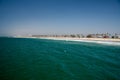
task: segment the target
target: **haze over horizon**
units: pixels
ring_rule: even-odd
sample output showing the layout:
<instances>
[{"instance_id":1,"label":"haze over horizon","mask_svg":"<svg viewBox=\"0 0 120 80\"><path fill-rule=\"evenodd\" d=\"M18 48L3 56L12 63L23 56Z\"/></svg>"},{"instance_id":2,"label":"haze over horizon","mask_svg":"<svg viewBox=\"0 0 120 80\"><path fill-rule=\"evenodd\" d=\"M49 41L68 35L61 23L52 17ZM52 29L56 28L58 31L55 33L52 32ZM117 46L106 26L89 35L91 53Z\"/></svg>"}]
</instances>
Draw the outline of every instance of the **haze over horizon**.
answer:
<instances>
[{"instance_id":1,"label":"haze over horizon","mask_svg":"<svg viewBox=\"0 0 120 80\"><path fill-rule=\"evenodd\" d=\"M84 34L91 33L107 33L105 32L112 33L120 33L120 0L0 0L0 36L9 35L17 35L36 34L75 34L80 33Z\"/></svg>"}]
</instances>

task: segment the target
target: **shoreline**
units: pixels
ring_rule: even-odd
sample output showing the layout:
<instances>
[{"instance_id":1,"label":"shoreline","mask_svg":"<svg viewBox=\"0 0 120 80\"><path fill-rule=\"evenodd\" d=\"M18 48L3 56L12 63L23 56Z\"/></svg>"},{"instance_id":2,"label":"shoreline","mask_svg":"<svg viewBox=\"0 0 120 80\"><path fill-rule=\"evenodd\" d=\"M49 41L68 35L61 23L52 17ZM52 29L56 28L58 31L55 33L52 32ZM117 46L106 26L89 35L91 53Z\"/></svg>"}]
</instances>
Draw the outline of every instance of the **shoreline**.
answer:
<instances>
[{"instance_id":1,"label":"shoreline","mask_svg":"<svg viewBox=\"0 0 120 80\"><path fill-rule=\"evenodd\" d=\"M120 39L108 39L104 38L106 39L98 38L63 38L62 36L62 38L48 37L47 38L45 37L41 38L43 37L37 39L45 39L56 40L60 40L71 41L84 42L94 43L101 44L114 45L119 45L120 47Z\"/></svg>"},{"instance_id":2,"label":"shoreline","mask_svg":"<svg viewBox=\"0 0 120 80\"><path fill-rule=\"evenodd\" d=\"M95 43L102 44L115 45L120 45L120 39L116 39L106 38L75 38L61 37L14 37L17 38L28 38L41 39L45 39L54 40L58 40L71 41L84 42L89 42L92 43L90 42Z\"/></svg>"},{"instance_id":3,"label":"shoreline","mask_svg":"<svg viewBox=\"0 0 120 80\"><path fill-rule=\"evenodd\" d=\"M120 39L116 39L104 38L70 38L58 37L59 38L55 37L40 37L40 39L48 39L61 40L71 40L72 41L73 40L80 41L78 40L82 41L80 40L89 41L99 41L112 42L120 42ZM36 38L38 37L33 37Z\"/></svg>"}]
</instances>

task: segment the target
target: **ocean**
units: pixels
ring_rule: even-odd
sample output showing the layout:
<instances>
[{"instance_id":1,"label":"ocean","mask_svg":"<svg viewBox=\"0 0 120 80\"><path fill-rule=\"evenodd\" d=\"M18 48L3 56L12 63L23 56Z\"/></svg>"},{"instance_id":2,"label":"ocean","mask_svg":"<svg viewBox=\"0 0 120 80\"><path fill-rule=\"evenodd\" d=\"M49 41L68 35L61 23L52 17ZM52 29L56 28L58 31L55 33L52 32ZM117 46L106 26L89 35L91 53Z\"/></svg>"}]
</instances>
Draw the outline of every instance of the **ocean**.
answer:
<instances>
[{"instance_id":1,"label":"ocean","mask_svg":"<svg viewBox=\"0 0 120 80\"><path fill-rule=\"evenodd\" d=\"M120 45L114 45L100 44L87 42L67 41L42 39L22 38L13 38L1 37L0 40L0 80L120 80Z\"/></svg>"}]
</instances>

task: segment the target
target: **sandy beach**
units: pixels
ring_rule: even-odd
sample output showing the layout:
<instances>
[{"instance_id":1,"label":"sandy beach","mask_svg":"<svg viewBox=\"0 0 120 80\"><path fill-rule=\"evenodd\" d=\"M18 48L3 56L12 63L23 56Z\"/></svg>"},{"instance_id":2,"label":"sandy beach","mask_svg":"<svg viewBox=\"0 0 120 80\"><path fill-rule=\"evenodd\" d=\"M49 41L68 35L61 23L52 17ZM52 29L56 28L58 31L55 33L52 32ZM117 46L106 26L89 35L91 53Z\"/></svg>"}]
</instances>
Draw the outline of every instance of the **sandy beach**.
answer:
<instances>
[{"instance_id":1,"label":"sandy beach","mask_svg":"<svg viewBox=\"0 0 120 80\"><path fill-rule=\"evenodd\" d=\"M44 39L56 40L60 40L71 41L86 42L90 42L102 44L107 44L116 45L120 45L120 39L116 39L106 38L76 38L62 37L15 37L18 38L31 38Z\"/></svg>"},{"instance_id":2,"label":"sandy beach","mask_svg":"<svg viewBox=\"0 0 120 80\"><path fill-rule=\"evenodd\" d=\"M59 37L41 37L41 39L48 39L61 40L73 40L76 41L74 40L78 41L76 40L80 41L78 40L82 41L80 40L89 41L99 41L112 42L120 42L120 39L116 39L106 38L71 38Z\"/></svg>"},{"instance_id":3,"label":"sandy beach","mask_svg":"<svg viewBox=\"0 0 120 80\"><path fill-rule=\"evenodd\" d=\"M104 38L72 38L58 37L40 37L40 39L48 39L55 40L59 40L72 41L85 42L90 42L102 44L117 45L120 45L120 39L116 39ZM35 37L34 36L34 38L35 38Z\"/></svg>"}]
</instances>

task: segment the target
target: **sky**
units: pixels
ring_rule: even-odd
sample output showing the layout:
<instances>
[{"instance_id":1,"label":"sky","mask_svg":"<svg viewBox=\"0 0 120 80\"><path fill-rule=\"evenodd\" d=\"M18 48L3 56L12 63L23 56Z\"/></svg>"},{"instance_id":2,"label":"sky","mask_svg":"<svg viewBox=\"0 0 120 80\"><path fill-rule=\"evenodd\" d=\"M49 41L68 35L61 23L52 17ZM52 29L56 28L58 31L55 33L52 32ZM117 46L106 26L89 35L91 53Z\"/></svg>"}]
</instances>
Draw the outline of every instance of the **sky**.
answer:
<instances>
[{"instance_id":1,"label":"sky","mask_svg":"<svg viewBox=\"0 0 120 80\"><path fill-rule=\"evenodd\" d=\"M120 33L120 0L0 0L0 35L4 36L5 35L19 35L38 34L80 34L99 33Z\"/></svg>"}]
</instances>

